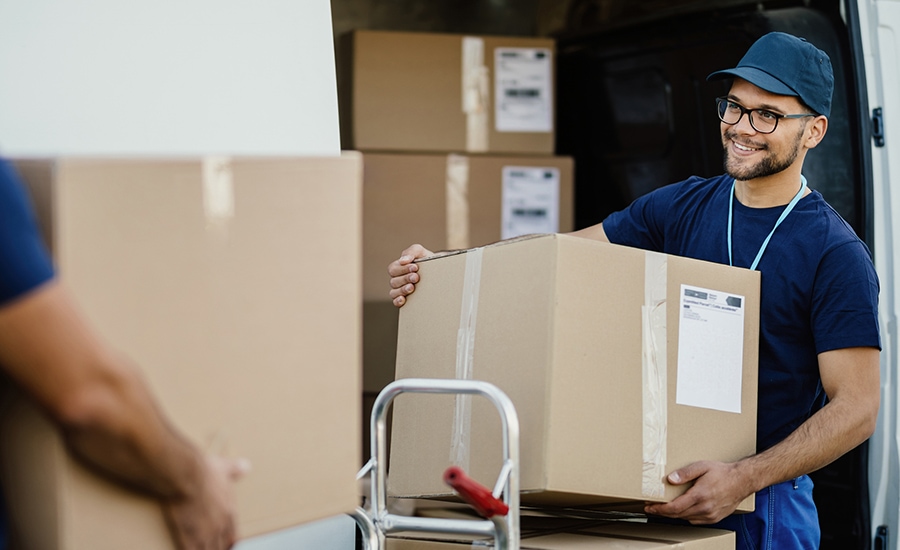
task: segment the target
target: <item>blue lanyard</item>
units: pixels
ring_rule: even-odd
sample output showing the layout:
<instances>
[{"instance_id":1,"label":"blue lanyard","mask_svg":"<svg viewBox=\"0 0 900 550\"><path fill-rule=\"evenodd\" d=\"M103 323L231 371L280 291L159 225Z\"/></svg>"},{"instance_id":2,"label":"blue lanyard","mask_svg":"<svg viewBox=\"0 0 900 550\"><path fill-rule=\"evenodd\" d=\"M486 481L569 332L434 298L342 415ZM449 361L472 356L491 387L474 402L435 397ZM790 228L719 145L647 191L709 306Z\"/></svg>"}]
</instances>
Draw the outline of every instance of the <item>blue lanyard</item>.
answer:
<instances>
[{"instance_id":1,"label":"blue lanyard","mask_svg":"<svg viewBox=\"0 0 900 550\"><path fill-rule=\"evenodd\" d=\"M791 212L802 197L804 192L807 188L807 181L805 177L801 175L801 187L797 193L786 207L776 222L773 228L762 244L750 268L752 270L756 270L758 264L771 238L778 227ZM736 182L733 180L730 197L728 217L727 240L729 259L729 265L733 267L732 250L732 234L734 194Z\"/></svg>"}]
</instances>

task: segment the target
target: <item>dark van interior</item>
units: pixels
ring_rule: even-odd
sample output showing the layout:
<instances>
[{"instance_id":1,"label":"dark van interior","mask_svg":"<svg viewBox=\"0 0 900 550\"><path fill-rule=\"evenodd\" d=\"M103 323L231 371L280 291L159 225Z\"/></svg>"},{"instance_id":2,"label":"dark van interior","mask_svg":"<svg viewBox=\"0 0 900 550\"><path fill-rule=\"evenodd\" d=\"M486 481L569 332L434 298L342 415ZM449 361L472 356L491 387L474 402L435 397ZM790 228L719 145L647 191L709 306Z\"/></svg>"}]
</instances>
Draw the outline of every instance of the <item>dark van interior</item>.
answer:
<instances>
[{"instance_id":1,"label":"dark van interior","mask_svg":"<svg viewBox=\"0 0 900 550\"><path fill-rule=\"evenodd\" d=\"M827 137L808 157L803 170L812 188L819 190L870 246L869 163L864 146L871 138L870 113L855 61L858 39L855 20L843 20L839 0L785 2L707 1L657 1L606 2L598 0L574 1L569 7L565 31L558 34L557 104L558 122L557 154L574 156L576 169L576 227L582 228L602 221L607 215L628 205L633 199L660 186L695 175L712 176L722 173L722 147L714 100L727 92L728 82L706 82L706 76L715 70L733 67L755 39L770 31L783 31L805 37L830 55L834 68L836 86ZM821 549L871 549L867 463L866 444L813 476L823 536Z\"/></svg>"}]
</instances>

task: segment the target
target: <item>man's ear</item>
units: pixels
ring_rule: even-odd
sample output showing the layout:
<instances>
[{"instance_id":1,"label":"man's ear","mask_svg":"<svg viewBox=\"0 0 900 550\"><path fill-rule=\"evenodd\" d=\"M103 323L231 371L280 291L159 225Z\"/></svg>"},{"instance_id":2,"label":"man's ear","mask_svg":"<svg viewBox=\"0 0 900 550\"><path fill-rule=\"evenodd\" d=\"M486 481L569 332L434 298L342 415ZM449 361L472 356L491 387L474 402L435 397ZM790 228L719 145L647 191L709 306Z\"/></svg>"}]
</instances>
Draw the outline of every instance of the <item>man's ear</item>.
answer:
<instances>
[{"instance_id":1,"label":"man's ear","mask_svg":"<svg viewBox=\"0 0 900 550\"><path fill-rule=\"evenodd\" d=\"M822 115L821 115L814 118L811 124L807 126L805 134L805 146L809 149L815 148L819 144L826 134L828 126L828 118Z\"/></svg>"}]
</instances>

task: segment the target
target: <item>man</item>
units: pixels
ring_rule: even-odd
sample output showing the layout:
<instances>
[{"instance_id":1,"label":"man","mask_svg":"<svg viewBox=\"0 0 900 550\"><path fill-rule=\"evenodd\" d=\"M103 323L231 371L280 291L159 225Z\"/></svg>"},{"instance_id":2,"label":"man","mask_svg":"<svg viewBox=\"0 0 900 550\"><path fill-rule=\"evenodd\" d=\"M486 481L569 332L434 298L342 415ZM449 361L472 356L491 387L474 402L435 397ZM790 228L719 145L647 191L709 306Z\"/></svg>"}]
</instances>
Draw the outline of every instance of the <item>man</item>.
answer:
<instances>
[{"instance_id":1,"label":"man","mask_svg":"<svg viewBox=\"0 0 900 550\"><path fill-rule=\"evenodd\" d=\"M879 404L879 339L877 317L878 282L867 248L818 192L810 190L800 172L807 152L817 146L827 132L834 78L828 56L805 40L782 33L770 33L757 40L735 68L710 74L709 80L733 78L728 95L717 100L726 174L712 179L694 178L653 191L597 225L572 233L582 237L761 270L761 299L758 438L756 454L733 463L698 462L668 474L670 484L693 484L683 495L666 504L647 504L646 513L730 529L737 532L738 549L814 549L819 547L819 527L808 473L824 466L867 439L874 430ZM389 266L393 304L402 306L420 280L414 259L432 254L416 244ZM756 492L756 513L731 516L740 501Z\"/></svg>"},{"instance_id":2,"label":"man","mask_svg":"<svg viewBox=\"0 0 900 550\"><path fill-rule=\"evenodd\" d=\"M69 449L89 466L129 486L159 498L178 549L227 549L235 542L233 483L246 469L245 462L204 455L168 423L151 396L138 371L107 347L86 323L66 289L56 280L51 262L42 243L24 191L10 164L0 159L0 368L38 403L58 425ZM0 523L0 548L6 548L5 534Z\"/></svg>"}]
</instances>

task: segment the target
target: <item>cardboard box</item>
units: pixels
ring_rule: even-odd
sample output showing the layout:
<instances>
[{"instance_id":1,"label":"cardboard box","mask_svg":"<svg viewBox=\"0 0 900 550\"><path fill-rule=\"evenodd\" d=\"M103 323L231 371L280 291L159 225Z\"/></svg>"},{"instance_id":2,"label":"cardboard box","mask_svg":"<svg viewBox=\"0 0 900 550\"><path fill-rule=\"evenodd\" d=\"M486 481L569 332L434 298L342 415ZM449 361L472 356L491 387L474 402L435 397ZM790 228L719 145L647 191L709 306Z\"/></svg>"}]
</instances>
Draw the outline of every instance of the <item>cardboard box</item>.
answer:
<instances>
[{"instance_id":1,"label":"cardboard box","mask_svg":"<svg viewBox=\"0 0 900 550\"><path fill-rule=\"evenodd\" d=\"M543 534L539 532L523 534L520 543L522 550L662 550L666 549L691 550L735 550L735 532L721 530L683 526L654 525L642 523L618 521L568 532ZM468 547L493 547L492 539L479 540L474 537L458 536L438 536L418 534L407 537L391 536L386 539L386 550L457 550Z\"/></svg>"},{"instance_id":2,"label":"cardboard box","mask_svg":"<svg viewBox=\"0 0 900 550\"><path fill-rule=\"evenodd\" d=\"M369 151L506 153L519 154L553 154L555 145L554 68L555 45L553 39L373 31L356 31L342 37L339 79L342 145L346 149Z\"/></svg>"},{"instance_id":3,"label":"cardboard box","mask_svg":"<svg viewBox=\"0 0 900 550\"><path fill-rule=\"evenodd\" d=\"M574 167L571 157L523 157L503 156L367 154L363 155L364 168L363 205L364 300L385 301L389 290L387 267L409 245L418 242L433 250L463 249L483 245L528 233L566 232L574 229Z\"/></svg>"},{"instance_id":4,"label":"cardboard box","mask_svg":"<svg viewBox=\"0 0 900 550\"><path fill-rule=\"evenodd\" d=\"M573 230L573 160L568 157L533 157L433 155L364 154L363 268L364 274L364 390L377 393L394 378L398 311L388 300L389 284L387 267L406 247L417 242L433 250L462 249L486 244L523 233L569 231Z\"/></svg>"},{"instance_id":5,"label":"cardboard box","mask_svg":"<svg viewBox=\"0 0 900 550\"><path fill-rule=\"evenodd\" d=\"M755 452L759 293L759 272L560 235L550 235L519 240L422 261L418 289L400 312L396 377L471 378L493 383L508 394L516 406L521 427L521 483L523 504L625 506L629 503L670 500L685 490L665 483L665 474L697 460L736 460ZM411 394L395 400L388 493L398 497L448 497L451 491L441 483L441 472L454 462L483 484L492 488L500 469L501 438L499 417L487 399L460 399ZM747 498L739 509L752 511L753 499Z\"/></svg>"},{"instance_id":6,"label":"cardboard box","mask_svg":"<svg viewBox=\"0 0 900 550\"><path fill-rule=\"evenodd\" d=\"M99 333L141 367L153 393L176 426L199 446L225 455L248 457L254 470L236 486L240 537L250 537L353 510L357 503L356 475L360 453L360 386L361 158L355 153L333 158L203 159L157 160L66 159L17 163L32 191L59 274ZM17 399L3 415L0 442L2 484L10 510L14 548L44 550L165 549L171 546L158 503L128 491L96 475L68 456L57 431L26 399ZM339 291L323 292L316 265L341 265L328 279Z\"/></svg>"}]
</instances>

